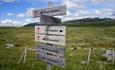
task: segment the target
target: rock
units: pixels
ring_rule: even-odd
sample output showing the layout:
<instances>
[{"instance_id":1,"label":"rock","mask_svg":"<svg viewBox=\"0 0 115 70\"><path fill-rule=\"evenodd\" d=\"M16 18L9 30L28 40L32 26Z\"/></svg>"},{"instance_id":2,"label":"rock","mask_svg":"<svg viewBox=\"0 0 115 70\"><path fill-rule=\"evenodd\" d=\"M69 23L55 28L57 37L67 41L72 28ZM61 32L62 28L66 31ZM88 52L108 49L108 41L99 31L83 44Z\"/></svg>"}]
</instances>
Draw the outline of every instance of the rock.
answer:
<instances>
[{"instance_id":1,"label":"rock","mask_svg":"<svg viewBox=\"0 0 115 70\"><path fill-rule=\"evenodd\" d=\"M14 44L6 44L6 48L10 48L14 47Z\"/></svg>"},{"instance_id":2,"label":"rock","mask_svg":"<svg viewBox=\"0 0 115 70\"><path fill-rule=\"evenodd\" d=\"M106 51L103 55L102 53L102 57L108 58L107 59L108 61L112 60L113 56L112 54L114 53L114 61L115 59L115 51L113 52L110 50L106 50Z\"/></svg>"},{"instance_id":3,"label":"rock","mask_svg":"<svg viewBox=\"0 0 115 70\"><path fill-rule=\"evenodd\" d=\"M84 60L80 62L82 63L80 64L86 64L88 63Z\"/></svg>"}]
</instances>

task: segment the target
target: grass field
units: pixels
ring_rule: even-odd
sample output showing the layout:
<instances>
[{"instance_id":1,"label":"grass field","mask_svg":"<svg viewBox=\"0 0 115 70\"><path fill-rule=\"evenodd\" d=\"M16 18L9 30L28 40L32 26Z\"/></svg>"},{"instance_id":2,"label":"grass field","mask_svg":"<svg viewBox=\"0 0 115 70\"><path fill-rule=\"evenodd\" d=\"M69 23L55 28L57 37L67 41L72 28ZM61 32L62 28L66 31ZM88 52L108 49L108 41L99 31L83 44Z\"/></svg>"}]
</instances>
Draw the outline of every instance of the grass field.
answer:
<instances>
[{"instance_id":1,"label":"grass field","mask_svg":"<svg viewBox=\"0 0 115 70\"><path fill-rule=\"evenodd\" d=\"M60 68L56 66L53 65L52 68L52 70L115 70L115 64L113 65L111 61L106 61L106 59L102 57L101 56L101 55L106 49L115 48L115 26L91 26L87 27L67 27L66 43L65 50L65 54L66 64L65 68ZM37 61L35 58L35 53L36 52L27 50L27 59L25 64L21 63L18 63L24 47L26 47L26 46L31 48L35 48L34 33L34 28L32 27L10 28L1 27L0 30L0 70L46 70L46 66L45 62L41 61ZM89 65L88 66L85 64L81 64L82 61L87 61L88 49L86 48L91 47L96 48L92 50L91 56L91 60ZM15 47L11 48L6 48L6 44L10 43L8 44L14 44ZM70 48L78 48L76 47L80 47L82 48L74 49L73 50Z\"/></svg>"}]
</instances>

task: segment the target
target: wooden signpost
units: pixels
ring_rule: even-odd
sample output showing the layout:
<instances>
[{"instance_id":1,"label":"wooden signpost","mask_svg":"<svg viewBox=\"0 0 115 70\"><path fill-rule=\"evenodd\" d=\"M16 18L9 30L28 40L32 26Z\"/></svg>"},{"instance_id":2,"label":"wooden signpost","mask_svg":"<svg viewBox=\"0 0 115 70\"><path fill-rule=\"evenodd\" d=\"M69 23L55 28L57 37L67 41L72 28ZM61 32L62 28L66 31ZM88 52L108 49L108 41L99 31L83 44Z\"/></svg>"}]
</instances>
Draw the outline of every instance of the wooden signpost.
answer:
<instances>
[{"instance_id":1,"label":"wooden signpost","mask_svg":"<svg viewBox=\"0 0 115 70\"><path fill-rule=\"evenodd\" d=\"M51 45L39 44L38 44L36 48L36 50L37 52L48 53L52 55L52 56L59 57L64 57L64 48L60 47L52 47Z\"/></svg>"},{"instance_id":2,"label":"wooden signpost","mask_svg":"<svg viewBox=\"0 0 115 70\"><path fill-rule=\"evenodd\" d=\"M64 67L65 65L65 59L64 58L56 57L52 55L45 53L37 52L37 59L42 60L45 62L55 65L60 67Z\"/></svg>"},{"instance_id":3,"label":"wooden signpost","mask_svg":"<svg viewBox=\"0 0 115 70\"><path fill-rule=\"evenodd\" d=\"M65 46L65 37L63 36L55 36L49 35L39 34L35 34L35 41L38 42L47 43L59 45Z\"/></svg>"},{"instance_id":4,"label":"wooden signpost","mask_svg":"<svg viewBox=\"0 0 115 70\"><path fill-rule=\"evenodd\" d=\"M56 16L62 15L66 15L66 5L62 5L64 6L61 6L49 8L44 9L36 10L33 11L33 16L34 18L39 17L40 17L41 13L43 15Z\"/></svg>"},{"instance_id":5,"label":"wooden signpost","mask_svg":"<svg viewBox=\"0 0 115 70\"><path fill-rule=\"evenodd\" d=\"M36 51L37 57L36 58L40 60L42 60L48 63L53 64L60 67L64 67L65 65L64 52L64 48L60 47L61 48L57 47L53 47L49 45L42 44L38 44L36 49L37 53Z\"/></svg>"},{"instance_id":6,"label":"wooden signpost","mask_svg":"<svg viewBox=\"0 0 115 70\"><path fill-rule=\"evenodd\" d=\"M65 15L66 15L66 5L56 7L52 7L52 5L49 5L52 3L48 2L48 5L49 7L45 9L38 10L34 10L33 12L33 16L34 18L39 17L40 17L40 25L42 26L35 26L35 41L38 42L36 43L40 42L38 45L37 43L36 51L36 56L38 57L35 57L39 60L42 60L47 63L47 70L51 70L51 65L55 65L60 67L64 67L65 65L64 50L64 48L62 47L60 48L55 46L54 48L54 44L55 45L65 46L65 42L66 28L65 26L55 26L61 24L61 20L62 19L58 18L52 16ZM46 44L39 44L41 43L45 43Z\"/></svg>"},{"instance_id":7,"label":"wooden signpost","mask_svg":"<svg viewBox=\"0 0 115 70\"><path fill-rule=\"evenodd\" d=\"M60 18L52 17L54 16L41 15L40 18L40 24L43 25L59 25L61 23L61 19Z\"/></svg>"},{"instance_id":8,"label":"wooden signpost","mask_svg":"<svg viewBox=\"0 0 115 70\"><path fill-rule=\"evenodd\" d=\"M64 36L66 32L66 27L64 26L48 26L48 29L47 26L35 26L35 33L38 34L46 34L47 33L51 35L60 35Z\"/></svg>"}]
</instances>

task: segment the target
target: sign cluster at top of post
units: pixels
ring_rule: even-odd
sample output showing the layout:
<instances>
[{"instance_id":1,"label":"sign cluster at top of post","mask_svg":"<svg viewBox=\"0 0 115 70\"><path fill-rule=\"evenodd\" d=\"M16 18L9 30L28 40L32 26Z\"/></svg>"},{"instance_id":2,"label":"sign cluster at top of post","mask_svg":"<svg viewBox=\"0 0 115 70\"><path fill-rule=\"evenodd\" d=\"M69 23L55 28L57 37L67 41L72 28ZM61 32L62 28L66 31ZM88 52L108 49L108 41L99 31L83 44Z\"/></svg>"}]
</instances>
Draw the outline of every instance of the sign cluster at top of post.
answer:
<instances>
[{"instance_id":1,"label":"sign cluster at top of post","mask_svg":"<svg viewBox=\"0 0 115 70\"><path fill-rule=\"evenodd\" d=\"M39 17L40 17L41 13L42 15L53 16L66 15L66 5L62 5L64 6L52 7L54 8L49 8L38 10L34 10L33 12L33 16L34 18Z\"/></svg>"},{"instance_id":2,"label":"sign cluster at top of post","mask_svg":"<svg viewBox=\"0 0 115 70\"><path fill-rule=\"evenodd\" d=\"M39 17L40 17L40 22L39 26L35 26L35 41L38 42L36 43L41 42L38 44L37 44L36 51L36 55L38 60L42 60L46 62L47 63L55 65L60 67L64 67L65 65L64 52L64 48L62 47L57 47L53 45L65 46L65 42L66 28L65 26L55 26L61 24L61 20L62 19L58 18L52 16L65 15L66 15L66 5L64 5L62 6L49 8L38 10L34 10L33 12L33 16L34 18ZM45 43L46 44L39 44L41 43Z\"/></svg>"}]
</instances>

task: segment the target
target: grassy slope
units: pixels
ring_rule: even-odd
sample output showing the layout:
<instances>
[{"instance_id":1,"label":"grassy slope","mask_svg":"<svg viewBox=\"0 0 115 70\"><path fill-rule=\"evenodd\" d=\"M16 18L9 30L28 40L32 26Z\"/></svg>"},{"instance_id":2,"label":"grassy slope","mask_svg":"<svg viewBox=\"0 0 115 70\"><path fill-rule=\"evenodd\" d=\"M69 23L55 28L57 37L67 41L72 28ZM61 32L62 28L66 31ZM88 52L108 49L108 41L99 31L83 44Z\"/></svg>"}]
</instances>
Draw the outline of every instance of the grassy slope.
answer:
<instances>
[{"instance_id":1,"label":"grassy slope","mask_svg":"<svg viewBox=\"0 0 115 70\"><path fill-rule=\"evenodd\" d=\"M109 48L111 47L115 47L115 26L107 26L109 27L103 26L99 26L97 27L67 27L66 44L65 49L66 47L65 53L66 63L66 67L64 68L60 68L55 66L54 65L52 70L87 70L113 70L115 69L114 65L109 64L105 65L105 64L98 63L95 61L102 61L107 63L111 63L104 60L106 59L104 59L100 56L102 52L104 51L99 49L103 47ZM30 27L32 28L25 27L27 28L0 28L0 70L46 70L45 67L45 63L41 61L36 61L35 58L35 52L29 51L28 50L27 60L26 64L21 64L23 63L18 64L19 58L22 52L22 50L20 50L26 46L33 48L34 48L35 44L34 39L34 28ZM87 55L88 51L87 49L83 50L84 49L79 49L71 50L72 47L94 47L98 49L93 50L91 58L91 62L89 66L81 64L79 63L83 60L87 60ZM7 43L11 43L15 45L15 47L9 49L5 48L5 44Z\"/></svg>"},{"instance_id":2,"label":"grassy slope","mask_svg":"<svg viewBox=\"0 0 115 70\"><path fill-rule=\"evenodd\" d=\"M62 24L63 25L75 27L78 26L78 27L81 26L85 26L83 27L90 26L115 26L115 20L107 21L86 21L82 20L84 21L69 21Z\"/></svg>"}]
</instances>

